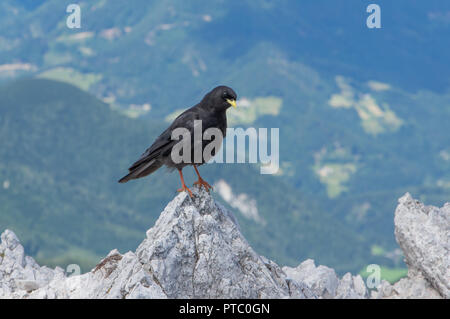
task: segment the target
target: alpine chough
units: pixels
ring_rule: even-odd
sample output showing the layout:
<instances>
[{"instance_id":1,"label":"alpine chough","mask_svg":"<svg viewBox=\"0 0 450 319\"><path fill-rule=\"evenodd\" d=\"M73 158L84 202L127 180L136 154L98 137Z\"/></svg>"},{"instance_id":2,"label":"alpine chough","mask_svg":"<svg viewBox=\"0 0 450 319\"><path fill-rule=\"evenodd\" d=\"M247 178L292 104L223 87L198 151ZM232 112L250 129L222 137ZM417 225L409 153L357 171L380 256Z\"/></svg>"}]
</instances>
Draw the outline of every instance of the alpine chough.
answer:
<instances>
[{"instance_id":1,"label":"alpine chough","mask_svg":"<svg viewBox=\"0 0 450 319\"><path fill-rule=\"evenodd\" d=\"M193 184L203 186L208 192L211 187L200 175L196 166L204 164L210 159L202 156L200 161L174 161L171 156L172 148L179 142L172 138L172 133L175 129L184 128L189 131L191 138L191 150L194 151L194 124L201 123L202 135L208 128L217 128L225 138L227 126L226 110L231 106L236 107L236 102L237 96L233 89L226 86L218 86L204 96L202 100L197 104L179 115L173 122L154 142L129 169L129 174L120 179L118 183L124 183L130 180L144 177L154 172L164 165L169 168L174 169L176 168L179 172L182 186L178 191L187 191L192 198L192 193L185 184L182 172L183 167L189 165L193 165L199 180ZM211 141L202 141L202 148L203 148Z\"/></svg>"}]
</instances>

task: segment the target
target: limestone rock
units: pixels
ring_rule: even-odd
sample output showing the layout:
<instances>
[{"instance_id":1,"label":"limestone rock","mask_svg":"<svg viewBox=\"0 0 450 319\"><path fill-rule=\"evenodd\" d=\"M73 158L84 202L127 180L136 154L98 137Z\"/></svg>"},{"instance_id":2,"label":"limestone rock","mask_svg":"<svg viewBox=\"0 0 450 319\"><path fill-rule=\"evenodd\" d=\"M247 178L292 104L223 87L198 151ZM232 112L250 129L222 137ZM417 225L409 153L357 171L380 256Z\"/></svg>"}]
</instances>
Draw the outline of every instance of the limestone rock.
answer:
<instances>
[{"instance_id":1,"label":"limestone rock","mask_svg":"<svg viewBox=\"0 0 450 319\"><path fill-rule=\"evenodd\" d=\"M181 193L169 203L136 251L123 254L114 249L91 271L82 275L67 276L61 268L51 269L45 266L41 267L30 257L25 255L24 249L15 234L9 230L2 232L0 245L0 298L212 298L368 298L367 288L362 278L347 273L340 279L332 268L320 265L316 267L313 260L308 259L296 267L281 267L272 261L255 253L241 233L237 222L232 214L219 204L204 190L193 188L194 198L190 198L186 193ZM395 215L395 234L409 268L408 277L392 285L384 280L370 298L449 298L450 276L449 250L450 226L450 203L441 208L425 206L407 194L400 199Z\"/></svg>"},{"instance_id":2,"label":"limestone rock","mask_svg":"<svg viewBox=\"0 0 450 319\"><path fill-rule=\"evenodd\" d=\"M308 259L295 268L287 267L282 267L288 277L300 283L303 283L310 287L319 298L328 299L334 298L339 299L349 298L358 299L367 298L368 294L367 289L361 276L353 276L349 273L345 274L343 278L340 280L333 269L325 266L320 265L316 268L314 261L310 259Z\"/></svg>"},{"instance_id":3,"label":"limestone rock","mask_svg":"<svg viewBox=\"0 0 450 319\"><path fill-rule=\"evenodd\" d=\"M403 251L408 269L408 277L402 279L393 285L383 281L377 292L373 292L372 297L379 298L450 298L450 203L445 204L442 208L427 206L412 198L407 192L399 201L395 214L395 235L398 243Z\"/></svg>"},{"instance_id":4,"label":"limestone rock","mask_svg":"<svg viewBox=\"0 0 450 319\"><path fill-rule=\"evenodd\" d=\"M38 289L48 284L56 274L64 273L62 269L57 267L53 270L45 266L40 267L31 256L25 256L24 249L16 235L11 230L6 230L1 234L0 251L0 298L11 298L21 296L27 293Z\"/></svg>"},{"instance_id":5,"label":"limestone rock","mask_svg":"<svg viewBox=\"0 0 450 319\"><path fill-rule=\"evenodd\" d=\"M230 213L215 203L210 195L204 191L196 189L194 200L186 194L182 194L175 198L166 208L154 226L147 233L147 237L138 248L136 253L145 268L161 286L165 294L170 298L289 298L291 293L283 271L274 263L267 260L256 254L242 235L234 219L230 217ZM305 297L302 293L296 291L296 297Z\"/></svg>"},{"instance_id":6,"label":"limestone rock","mask_svg":"<svg viewBox=\"0 0 450 319\"><path fill-rule=\"evenodd\" d=\"M192 188L195 198L191 199L186 193L182 193L169 203L158 219L154 227L147 231L147 238L140 244L135 253L129 252L123 255L116 250L111 251L92 271L82 275L66 277L61 269L52 270L45 267L39 267L30 257L25 257L23 249L14 233L6 230L2 235L0 272L1 292L0 297L7 298L316 298L315 294L305 284L289 280L281 268L273 262L256 254L239 231L239 227L234 216L220 205L215 203L211 196L203 190ZM14 279L22 280L17 284ZM29 269L34 269L33 276Z\"/></svg>"}]
</instances>

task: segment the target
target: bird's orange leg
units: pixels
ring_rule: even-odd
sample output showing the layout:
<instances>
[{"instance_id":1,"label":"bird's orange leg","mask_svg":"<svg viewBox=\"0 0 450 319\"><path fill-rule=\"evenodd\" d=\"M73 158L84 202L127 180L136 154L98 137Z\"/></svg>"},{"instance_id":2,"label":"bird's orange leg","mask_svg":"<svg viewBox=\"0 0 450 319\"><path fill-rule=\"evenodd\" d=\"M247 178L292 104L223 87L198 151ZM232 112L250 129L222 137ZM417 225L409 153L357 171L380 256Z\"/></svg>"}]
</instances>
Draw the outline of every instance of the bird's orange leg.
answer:
<instances>
[{"instance_id":1,"label":"bird's orange leg","mask_svg":"<svg viewBox=\"0 0 450 319\"><path fill-rule=\"evenodd\" d=\"M209 189L210 189L214 188L210 185L204 180L202 178L199 173L198 169L197 169L196 165L193 165L196 172L198 176L198 181L194 182L194 185L199 185L200 187L203 186L209 193Z\"/></svg>"},{"instance_id":2,"label":"bird's orange leg","mask_svg":"<svg viewBox=\"0 0 450 319\"><path fill-rule=\"evenodd\" d=\"M182 188L181 188L177 190L178 192L187 191L192 199L193 197L192 192L190 190L185 184L182 172L183 171L179 169L178 171L179 171L181 181L182 185Z\"/></svg>"}]
</instances>

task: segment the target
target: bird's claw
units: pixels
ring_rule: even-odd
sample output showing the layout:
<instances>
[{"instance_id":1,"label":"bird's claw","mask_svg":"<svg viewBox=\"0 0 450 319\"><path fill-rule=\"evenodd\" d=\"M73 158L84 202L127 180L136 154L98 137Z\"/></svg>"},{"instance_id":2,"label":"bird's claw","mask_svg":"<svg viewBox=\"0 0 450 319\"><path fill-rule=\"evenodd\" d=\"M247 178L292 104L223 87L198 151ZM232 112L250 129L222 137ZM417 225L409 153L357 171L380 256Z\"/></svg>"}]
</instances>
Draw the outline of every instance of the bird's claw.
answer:
<instances>
[{"instance_id":1,"label":"bird's claw","mask_svg":"<svg viewBox=\"0 0 450 319\"><path fill-rule=\"evenodd\" d=\"M193 195L190 189L184 185L183 184L182 188L181 188L176 191L180 192L187 191L192 199L193 197Z\"/></svg>"},{"instance_id":2,"label":"bird's claw","mask_svg":"<svg viewBox=\"0 0 450 319\"><path fill-rule=\"evenodd\" d=\"M213 187L208 183L204 180L200 178L199 179L199 180L195 182L194 181L194 185L198 185L201 188L202 185L208 193L210 189L213 189Z\"/></svg>"}]
</instances>

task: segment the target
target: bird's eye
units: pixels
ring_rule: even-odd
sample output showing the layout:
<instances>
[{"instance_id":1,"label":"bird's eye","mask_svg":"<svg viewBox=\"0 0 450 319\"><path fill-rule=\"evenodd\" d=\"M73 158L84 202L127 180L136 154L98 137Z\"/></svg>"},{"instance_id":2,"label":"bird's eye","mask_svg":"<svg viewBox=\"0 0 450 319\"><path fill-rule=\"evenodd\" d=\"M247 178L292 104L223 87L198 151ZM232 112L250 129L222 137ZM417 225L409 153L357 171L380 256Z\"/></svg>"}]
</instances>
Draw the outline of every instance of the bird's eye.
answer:
<instances>
[{"instance_id":1,"label":"bird's eye","mask_svg":"<svg viewBox=\"0 0 450 319\"><path fill-rule=\"evenodd\" d=\"M225 100L228 96L228 92L226 91L224 91L222 95L222 96Z\"/></svg>"}]
</instances>

